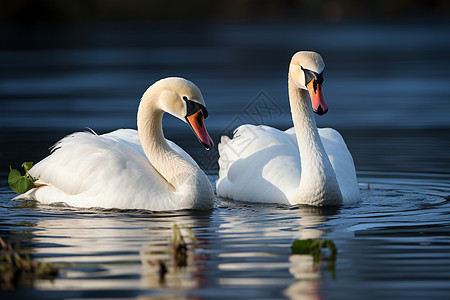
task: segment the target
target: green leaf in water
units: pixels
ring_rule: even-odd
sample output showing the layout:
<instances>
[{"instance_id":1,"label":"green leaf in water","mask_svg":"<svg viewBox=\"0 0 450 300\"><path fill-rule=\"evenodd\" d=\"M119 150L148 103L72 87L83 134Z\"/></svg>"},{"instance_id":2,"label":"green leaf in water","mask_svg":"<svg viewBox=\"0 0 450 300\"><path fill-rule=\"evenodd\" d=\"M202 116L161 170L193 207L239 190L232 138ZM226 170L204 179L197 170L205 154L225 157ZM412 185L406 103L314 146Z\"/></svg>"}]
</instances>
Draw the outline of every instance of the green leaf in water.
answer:
<instances>
[{"instance_id":1,"label":"green leaf in water","mask_svg":"<svg viewBox=\"0 0 450 300\"><path fill-rule=\"evenodd\" d=\"M18 170L10 168L10 172L8 178L8 183L11 189L16 192L19 193L24 193L31 189L35 187L34 182L37 180L31 176L28 172L32 167L33 166L33 162L24 162L22 165L25 171L25 173L23 176Z\"/></svg>"},{"instance_id":2,"label":"green leaf in water","mask_svg":"<svg viewBox=\"0 0 450 300\"><path fill-rule=\"evenodd\" d=\"M42 262L33 262L28 254L23 255L24 250L17 247L14 250L9 242L5 242L1 236L0 238L0 288L3 290L13 290L17 288L29 285L32 286L35 279L48 279L53 280L58 274L59 270L54 264Z\"/></svg>"},{"instance_id":3,"label":"green leaf in water","mask_svg":"<svg viewBox=\"0 0 450 300\"><path fill-rule=\"evenodd\" d=\"M306 255L312 255L313 259L315 265L319 264L321 260L324 256L321 249L325 248L328 249L329 253L328 257L326 257L326 267L327 271L331 272L335 279L335 269L337 254L337 248L332 240L308 239L304 240L295 240L291 247L291 252L294 256L295 254Z\"/></svg>"},{"instance_id":4,"label":"green leaf in water","mask_svg":"<svg viewBox=\"0 0 450 300\"><path fill-rule=\"evenodd\" d=\"M295 240L292 245L291 248L291 253L294 254L311 254L311 252L313 241L312 239L307 239L303 240Z\"/></svg>"}]
</instances>

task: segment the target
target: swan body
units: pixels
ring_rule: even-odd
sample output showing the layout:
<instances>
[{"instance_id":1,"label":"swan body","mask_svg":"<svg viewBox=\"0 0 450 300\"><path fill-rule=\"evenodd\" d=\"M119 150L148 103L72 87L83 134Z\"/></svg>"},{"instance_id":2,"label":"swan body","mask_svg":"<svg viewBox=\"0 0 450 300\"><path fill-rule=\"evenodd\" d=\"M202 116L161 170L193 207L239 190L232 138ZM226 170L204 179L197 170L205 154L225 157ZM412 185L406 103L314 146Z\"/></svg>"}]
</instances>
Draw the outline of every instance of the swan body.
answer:
<instances>
[{"instance_id":1,"label":"swan body","mask_svg":"<svg viewBox=\"0 0 450 300\"><path fill-rule=\"evenodd\" d=\"M139 105L138 116L138 130L120 129L100 136L89 132L80 132L67 136L55 145L51 154L35 165L29 172L33 177L37 178L36 187L15 199L31 199L47 204L63 202L71 206L88 208L93 207L127 209L144 209L156 211L188 209L204 210L212 208L214 197L213 190L208 178L191 157L182 149L174 143L164 138L162 131L162 117L164 112L168 112L189 124L200 141L209 149L213 144L203 124L203 119L207 114L200 90L191 82L181 78L167 78L154 83L144 94Z\"/></svg>"},{"instance_id":2,"label":"swan body","mask_svg":"<svg viewBox=\"0 0 450 300\"><path fill-rule=\"evenodd\" d=\"M219 146L219 178L216 184L217 196L243 201L288 204L293 205L302 204L318 206L332 206L353 203L359 199L359 192L353 159L342 137L336 130L329 128L318 129L314 120L313 111L319 114L327 113L327 107L324 101L322 91L322 74L324 67L323 59L317 53L302 51L293 56L289 70L288 82L290 103L294 126L284 132L267 126L243 125L235 130L233 138L222 137Z\"/></svg>"}]
</instances>

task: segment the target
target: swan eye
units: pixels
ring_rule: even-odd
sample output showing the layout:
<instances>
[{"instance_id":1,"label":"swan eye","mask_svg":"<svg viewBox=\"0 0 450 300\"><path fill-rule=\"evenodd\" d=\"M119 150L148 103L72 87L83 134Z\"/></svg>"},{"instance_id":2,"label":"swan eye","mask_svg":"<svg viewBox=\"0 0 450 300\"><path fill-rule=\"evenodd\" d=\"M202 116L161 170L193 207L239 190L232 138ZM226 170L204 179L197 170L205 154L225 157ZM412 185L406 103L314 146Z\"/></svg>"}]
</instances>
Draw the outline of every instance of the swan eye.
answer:
<instances>
[{"instance_id":1,"label":"swan eye","mask_svg":"<svg viewBox=\"0 0 450 300\"><path fill-rule=\"evenodd\" d=\"M305 84L307 84L313 80L315 80L315 83L322 84L323 82L323 70L320 74L305 68L304 69L301 65L301 70L304 72L305 76Z\"/></svg>"},{"instance_id":2,"label":"swan eye","mask_svg":"<svg viewBox=\"0 0 450 300\"><path fill-rule=\"evenodd\" d=\"M183 96L182 98L184 101L188 101L189 100L187 96Z\"/></svg>"},{"instance_id":3,"label":"swan eye","mask_svg":"<svg viewBox=\"0 0 450 300\"><path fill-rule=\"evenodd\" d=\"M208 112L204 106L199 103L187 99L186 101L187 105L187 113L186 117L190 116L200 111L201 110L203 117L205 120L208 116ZM184 97L183 98L184 100Z\"/></svg>"}]
</instances>

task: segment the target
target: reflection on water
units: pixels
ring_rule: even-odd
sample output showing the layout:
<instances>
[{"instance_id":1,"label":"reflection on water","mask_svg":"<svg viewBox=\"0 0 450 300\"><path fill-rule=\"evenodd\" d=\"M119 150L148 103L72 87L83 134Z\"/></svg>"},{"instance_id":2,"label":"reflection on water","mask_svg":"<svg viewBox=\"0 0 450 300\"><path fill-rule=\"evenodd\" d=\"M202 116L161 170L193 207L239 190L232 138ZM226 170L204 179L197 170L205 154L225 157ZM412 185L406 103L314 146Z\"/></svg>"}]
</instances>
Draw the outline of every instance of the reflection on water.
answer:
<instances>
[{"instance_id":1,"label":"reflection on water","mask_svg":"<svg viewBox=\"0 0 450 300\"><path fill-rule=\"evenodd\" d=\"M204 298L262 298L316 299L317 297L359 299L368 293L375 298L421 296L441 297L449 292L448 281L450 274L447 264L450 259L450 243L448 239L450 232L449 178L424 174L411 175L371 173L360 176L362 200L358 205L331 210L273 205L266 206L232 202L217 198L214 210L207 213L190 212L168 213L154 213L135 211L97 211L60 207L32 206L26 207L8 199L14 194L2 187L2 195L0 231L3 237L23 240L25 246L32 249L34 260L63 264L63 272L53 281L40 280L35 283L35 290L14 292L29 297L45 294L49 298L68 297L83 290L79 297L96 297L108 295L116 298L158 295L189 298L197 296ZM334 241L338 251L334 276L323 260L315 265L312 255L291 255L291 245L295 239L320 238ZM198 241L195 247L189 247L187 268L174 268L170 250L173 224L192 228ZM166 262L168 272L163 282L159 277L159 261Z\"/></svg>"},{"instance_id":2,"label":"reflection on water","mask_svg":"<svg viewBox=\"0 0 450 300\"><path fill-rule=\"evenodd\" d=\"M51 281L42 281L35 286L39 289L65 290L80 289L104 290L113 289L175 289L180 291L193 289L198 286L202 276L202 255L196 252L190 253L187 268L174 268L172 258L172 251L170 241L172 237L172 224L197 227L196 219L186 215L125 215L119 213L116 217L114 212L108 215L81 217L46 220L41 221L34 225L39 229L33 239L35 243L48 246L36 249L36 255L43 254L53 256L44 260L55 263L70 262L70 266L65 269L64 278ZM159 273L160 269L158 262L165 262L168 273L161 282ZM207 226L206 221L199 216L203 226ZM69 221L71 226L66 226Z\"/></svg>"}]
</instances>

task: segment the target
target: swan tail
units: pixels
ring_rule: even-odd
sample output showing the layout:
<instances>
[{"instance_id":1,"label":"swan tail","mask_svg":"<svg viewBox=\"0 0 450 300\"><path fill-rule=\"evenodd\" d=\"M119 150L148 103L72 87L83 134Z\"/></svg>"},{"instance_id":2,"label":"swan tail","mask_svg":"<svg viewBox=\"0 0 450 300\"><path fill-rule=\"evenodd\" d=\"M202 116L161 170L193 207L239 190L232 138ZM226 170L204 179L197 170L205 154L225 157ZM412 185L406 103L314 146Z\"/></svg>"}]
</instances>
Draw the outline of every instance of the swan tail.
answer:
<instances>
[{"instance_id":1,"label":"swan tail","mask_svg":"<svg viewBox=\"0 0 450 300\"><path fill-rule=\"evenodd\" d=\"M34 182L35 187L22 194L17 195L17 196L13 198L11 199L17 201L20 200L37 200L36 196L35 195L36 191L40 188L48 185L48 184L38 179L38 180Z\"/></svg>"},{"instance_id":2,"label":"swan tail","mask_svg":"<svg viewBox=\"0 0 450 300\"><path fill-rule=\"evenodd\" d=\"M12 200L17 201L36 200L38 200L35 197L35 192L36 188L34 188L30 190L13 198L12 199Z\"/></svg>"}]
</instances>

